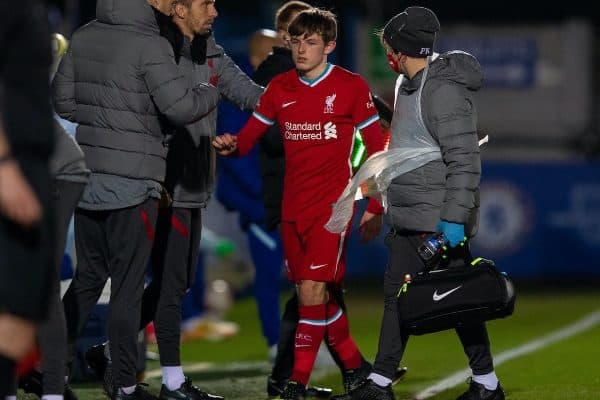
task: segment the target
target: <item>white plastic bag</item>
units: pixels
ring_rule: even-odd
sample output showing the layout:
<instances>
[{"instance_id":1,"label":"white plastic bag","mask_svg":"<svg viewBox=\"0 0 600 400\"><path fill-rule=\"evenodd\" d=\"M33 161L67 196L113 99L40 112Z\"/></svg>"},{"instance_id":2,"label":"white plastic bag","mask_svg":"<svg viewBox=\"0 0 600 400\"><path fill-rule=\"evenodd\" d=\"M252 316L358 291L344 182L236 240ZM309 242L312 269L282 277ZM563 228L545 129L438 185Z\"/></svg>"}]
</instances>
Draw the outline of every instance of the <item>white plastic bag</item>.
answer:
<instances>
[{"instance_id":1,"label":"white plastic bag","mask_svg":"<svg viewBox=\"0 0 600 400\"><path fill-rule=\"evenodd\" d=\"M441 159L440 147L436 147L408 148L396 148L375 153L367 159L351 180L334 205L331 217L325 226L327 230L333 233L340 233L345 231L353 213L354 201L366 197L376 197L386 209L387 207L386 192L392 180L402 174L409 172L437 159Z\"/></svg>"}]
</instances>

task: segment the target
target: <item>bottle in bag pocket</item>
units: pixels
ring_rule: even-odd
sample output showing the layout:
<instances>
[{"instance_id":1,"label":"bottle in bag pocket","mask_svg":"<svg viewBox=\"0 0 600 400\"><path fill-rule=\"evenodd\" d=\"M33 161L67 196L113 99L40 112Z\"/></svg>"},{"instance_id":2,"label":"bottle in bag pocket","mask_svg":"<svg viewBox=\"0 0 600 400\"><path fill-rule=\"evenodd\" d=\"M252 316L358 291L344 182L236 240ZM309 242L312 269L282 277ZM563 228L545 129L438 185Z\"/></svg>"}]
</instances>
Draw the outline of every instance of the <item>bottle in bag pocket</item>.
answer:
<instances>
[{"instance_id":1,"label":"bottle in bag pocket","mask_svg":"<svg viewBox=\"0 0 600 400\"><path fill-rule=\"evenodd\" d=\"M424 241L420 245L417 250L418 254L425 264L429 266L433 266L442 255L444 248L445 241L444 237L442 233L435 233L425 237Z\"/></svg>"}]
</instances>

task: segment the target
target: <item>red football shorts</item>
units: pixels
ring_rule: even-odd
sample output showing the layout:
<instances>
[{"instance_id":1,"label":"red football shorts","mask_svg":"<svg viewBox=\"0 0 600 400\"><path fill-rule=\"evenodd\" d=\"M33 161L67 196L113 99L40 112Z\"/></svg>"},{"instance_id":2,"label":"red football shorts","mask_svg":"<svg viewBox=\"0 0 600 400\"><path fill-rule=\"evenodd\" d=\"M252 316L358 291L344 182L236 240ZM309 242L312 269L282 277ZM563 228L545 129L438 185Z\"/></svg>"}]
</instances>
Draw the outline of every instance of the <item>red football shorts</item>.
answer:
<instances>
[{"instance_id":1,"label":"red football shorts","mask_svg":"<svg viewBox=\"0 0 600 400\"><path fill-rule=\"evenodd\" d=\"M298 282L304 280L309 280L333 283L341 282L345 274L346 235L350 233L348 228L343 234L335 234L326 230L324 226L329 219L329 215L318 218L300 221L281 221L281 231L285 261L289 281Z\"/></svg>"}]
</instances>

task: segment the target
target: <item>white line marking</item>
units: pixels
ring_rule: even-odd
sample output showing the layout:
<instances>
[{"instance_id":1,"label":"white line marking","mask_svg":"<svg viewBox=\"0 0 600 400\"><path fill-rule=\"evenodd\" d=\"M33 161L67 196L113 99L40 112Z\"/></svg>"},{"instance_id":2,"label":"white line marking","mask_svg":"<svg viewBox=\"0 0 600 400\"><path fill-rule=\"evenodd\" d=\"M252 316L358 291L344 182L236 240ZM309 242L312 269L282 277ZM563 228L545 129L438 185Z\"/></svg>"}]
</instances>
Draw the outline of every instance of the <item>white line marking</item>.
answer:
<instances>
[{"instance_id":1,"label":"white line marking","mask_svg":"<svg viewBox=\"0 0 600 400\"><path fill-rule=\"evenodd\" d=\"M236 362L224 364L220 364L212 362L202 362L191 364L183 364L183 369L185 373L194 373L208 371L221 371L230 372L263 369L265 370L264 377L267 376L271 368L270 364L266 361L249 361L247 362ZM332 370L337 370L335 363L327 351L324 349L325 357L329 357L330 361L321 359L315 362L315 367L311 376L314 379L320 379L332 373ZM161 368L148 371L144 374L144 379L159 379L163 376Z\"/></svg>"},{"instance_id":2,"label":"white line marking","mask_svg":"<svg viewBox=\"0 0 600 400\"><path fill-rule=\"evenodd\" d=\"M506 351L494 356L494 363L495 367L509 360L534 352L557 342L564 340L594 327L600 322L600 309L586 316L580 320L559 330L553 332L538 339L533 340L515 348ZM443 391L454 387L464 382L471 374L470 368L466 368L455 373L447 377L422 391L415 396L415 400L423 400L431 397Z\"/></svg>"}]
</instances>

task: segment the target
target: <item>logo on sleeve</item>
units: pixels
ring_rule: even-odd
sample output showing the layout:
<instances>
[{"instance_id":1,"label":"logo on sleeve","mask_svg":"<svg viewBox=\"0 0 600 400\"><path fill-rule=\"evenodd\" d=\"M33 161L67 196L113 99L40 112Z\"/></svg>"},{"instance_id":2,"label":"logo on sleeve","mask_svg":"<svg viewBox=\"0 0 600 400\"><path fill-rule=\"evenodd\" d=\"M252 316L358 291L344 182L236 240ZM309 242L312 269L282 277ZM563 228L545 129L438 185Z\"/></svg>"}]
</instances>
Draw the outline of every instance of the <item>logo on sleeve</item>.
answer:
<instances>
[{"instance_id":1,"label":"logo on sleeve","mask_svg":"<svg viewBox=\"0 0 600 400\"><path fill-rule=\"evenodd\" d=\"M324 113L329 114L333 114L334 112L334 102L336 98L336 94L334 92L334 94L327 96L325 100L325 104Z\"/></svg>"}]
</instances>

